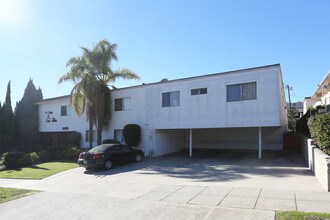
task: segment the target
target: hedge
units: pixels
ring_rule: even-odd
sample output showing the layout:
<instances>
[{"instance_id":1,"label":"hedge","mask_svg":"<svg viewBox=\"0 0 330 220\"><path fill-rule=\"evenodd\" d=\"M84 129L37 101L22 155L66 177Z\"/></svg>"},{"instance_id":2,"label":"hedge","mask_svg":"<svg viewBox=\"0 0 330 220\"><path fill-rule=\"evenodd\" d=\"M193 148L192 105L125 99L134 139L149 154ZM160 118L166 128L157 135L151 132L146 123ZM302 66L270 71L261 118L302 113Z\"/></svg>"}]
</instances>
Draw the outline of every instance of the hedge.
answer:
<instances>
[{"instance_id":1,"label":"hedge","mask_svg":"<svg viewBox=\"0 0 330 220\"><path fill-rule=\"evenodd\" d=\"M5 167L5 169L9 169L18 168L35 164L42 162L46 162L54 160L77 160L80 150L81 149L76 146L70 145L69 146L65 145L56 145L58 146L53 146L45 150L41 151L37 153L36 152L28 153L24 154L24 153L17 151L11 152L7 152L3 153L2 158L2 163Z\"/></svg>"},{"instance_id":2,"label":"hedge","mask_svg":"<svg viewBox=\"0 0 330 220\"><path fill-rule=\"evenodd\" d=\"M312 137L316 143L318 147L326 153L330 154L330 112L328 113L320 114L315 117L310 117L308 121L308 125Z\"/></svg>"},{"instance_id":3,"label":"hedge","mask_svg":"<svg viewBox=\"0 0 330 220\"><path fill-rule=\"evenodd\" d=\"M139 125L135 124L128 124L124 126L123 132L124 138L126 145L131 146L129 147L137 146L139 145L141 138L141 129Z\"/></svg>"}]
</instances>

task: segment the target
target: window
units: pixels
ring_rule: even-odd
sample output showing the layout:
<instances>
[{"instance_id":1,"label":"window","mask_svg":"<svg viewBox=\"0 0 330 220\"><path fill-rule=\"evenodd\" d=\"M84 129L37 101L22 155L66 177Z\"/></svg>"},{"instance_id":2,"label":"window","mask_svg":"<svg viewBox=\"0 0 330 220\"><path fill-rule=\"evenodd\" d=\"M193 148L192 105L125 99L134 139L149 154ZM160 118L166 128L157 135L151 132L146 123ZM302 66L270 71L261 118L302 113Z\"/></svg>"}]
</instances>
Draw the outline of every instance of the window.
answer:
<instances>
[{"instance_id":1,"label":"window","mask_svg":"<svg viewBox=\"0 0 330 220\"><path fill-rule=\"evenodd\" d=\"M114 139L115 141L124 142L123 134L123 130L121 129L115 129L114 132Z\"/></svg>"},{"instance_id":2,"label":"window","mask_svg":"<svg viewBox=\"0 0 330 220\"><path fill-rule=\"evenodd\" d=\"M207 94L207 88L200 88L196 89L191 89L191 95L196 95Z\"/></svg>"},{"instance_id":3,"label":"window","mask_svg":"<svg viewBox=\"0 0 330 220\"><path fill-rule=\"evenodd\" d=\"M97 142L97 130L93 130L92 138L92 142ZM86 136L85 135L86 139L85 137L86 142L89 142L89 130L86 130L86 134L85 132Z\"/></svg>"},{"instance_id":4,"label":"window","mask_svg":"<svg viewBox=\"0 0 330 220\"><path fill-rule=\"evenodd\" d=\"M227 102L237 101L248 100L256 99L257 98L256 91L256 82L249 82L251 83L235 84L231 85L227 85Z\"/></svg>"},{"instance_id":5,"label":"window","mask_svg":"<svg viewBox=\"0 0 330 220\"><path fill-rule=\"evenodd\" d=\"M115 111L125 111L130 110L130 98L118 98L120 99L115 99Z\"/></svg>"},{"instance_id":6,"label":"window","mask_svg":"<svg viewBox=\"0 0 330 220\"><path fill-rule=\"evenodd\" d=\"M68 105L64 106L61 106L61 116L68 116L72 115L72 110L70 106Z\"/></svg>"},{"instance_id":7,"label":"window","mask_svg":"<svg viewBox=\"0 0 330 220\"><path fill-rule=\"evenodd\" d=\"M169 107L176 106L180 106L180 91L176 91L174 92L170 92L162 93L162 107Z\"/></svg>"}]
</instances>

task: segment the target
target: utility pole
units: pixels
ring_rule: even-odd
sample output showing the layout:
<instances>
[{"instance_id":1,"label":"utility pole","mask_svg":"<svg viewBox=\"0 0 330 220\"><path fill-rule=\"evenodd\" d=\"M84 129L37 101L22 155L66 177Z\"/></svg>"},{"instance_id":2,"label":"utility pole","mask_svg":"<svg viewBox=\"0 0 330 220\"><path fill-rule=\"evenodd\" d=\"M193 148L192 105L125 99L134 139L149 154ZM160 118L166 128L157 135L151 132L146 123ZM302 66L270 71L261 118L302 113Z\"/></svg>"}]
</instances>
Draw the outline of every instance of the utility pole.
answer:
<instances>
[{"instance_id":1,"label":"utility pole","mask_svg":"<svg viewBox=\"0 0 330 220\"><path fill-rule=\"evenodd\" d=\"M289 105L289 109L291 112L291 104L290 91L292 91L292 87L291 87L288 85L286 85L286 87L288 91Z\"/></svg>"}]
</instances>

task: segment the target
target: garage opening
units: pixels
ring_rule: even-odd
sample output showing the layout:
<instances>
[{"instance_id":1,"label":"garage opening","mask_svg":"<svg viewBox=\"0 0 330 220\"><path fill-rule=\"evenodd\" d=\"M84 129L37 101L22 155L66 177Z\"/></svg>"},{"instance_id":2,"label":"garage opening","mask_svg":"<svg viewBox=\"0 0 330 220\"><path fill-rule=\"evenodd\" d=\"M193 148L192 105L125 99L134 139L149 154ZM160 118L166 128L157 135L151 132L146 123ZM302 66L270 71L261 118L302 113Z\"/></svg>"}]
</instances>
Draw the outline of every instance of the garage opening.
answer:
<instances>
[{"instance_id":1,"label":"garage opening","mask_svg":"<svg viewBox=\"0 0 330 220\"><path fill-rule=\"evenodd\" d=\"M262 150L283 150L283 132L282 127L249 127L247 128L220 128L176 129L164 129L156 130L155 135L155 141L154 156L159 156L179 151L184 150L192 157L194 150L223 150L221 149L230 150L254 150L259 153L255 154L261 159Z\"/></svg>"}]
</instances>

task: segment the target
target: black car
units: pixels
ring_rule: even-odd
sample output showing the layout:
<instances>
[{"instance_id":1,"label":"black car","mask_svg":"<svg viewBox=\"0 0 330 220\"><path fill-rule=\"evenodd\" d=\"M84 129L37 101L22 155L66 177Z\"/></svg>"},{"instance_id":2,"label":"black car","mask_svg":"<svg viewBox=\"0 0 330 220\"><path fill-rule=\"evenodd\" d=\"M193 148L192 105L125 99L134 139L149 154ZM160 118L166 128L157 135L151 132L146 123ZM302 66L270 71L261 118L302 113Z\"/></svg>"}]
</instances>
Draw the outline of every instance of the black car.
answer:
<instances>
[{"instance_id":1,"label":"black car","mask_svg":"<svg viewBox=\"0 0 330 220\"><path fill-rule=\"evenodd\" d=\"M77 163L81 166L87 168L85 169L99 168L107 170L111 169L113 164L117 164L134 161L139 162L143 159L144 155L143 151L129 147L125 145L121 144L102 144L92 149L87 152L80 153Z\"/></svg>"}]
</instances>

